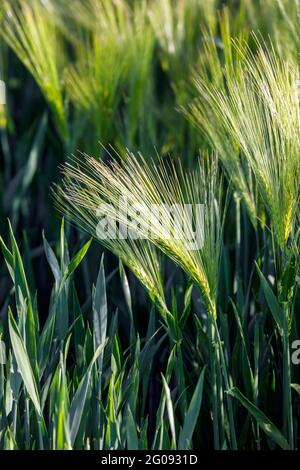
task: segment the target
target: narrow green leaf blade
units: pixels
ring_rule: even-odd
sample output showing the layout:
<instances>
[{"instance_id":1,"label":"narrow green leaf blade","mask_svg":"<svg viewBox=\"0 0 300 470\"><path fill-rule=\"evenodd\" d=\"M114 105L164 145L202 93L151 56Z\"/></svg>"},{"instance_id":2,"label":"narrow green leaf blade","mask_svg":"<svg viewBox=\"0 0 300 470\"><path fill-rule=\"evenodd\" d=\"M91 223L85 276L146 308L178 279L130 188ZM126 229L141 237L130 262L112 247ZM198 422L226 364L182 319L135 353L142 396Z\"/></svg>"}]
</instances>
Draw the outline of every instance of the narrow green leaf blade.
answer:
<instances>
[{"instance_id":1,"label":"narrow green leaf blade","mask_svg":"<svg viewBox=\"0 0 300 470\"><path fill-rule=\"evenodd\" d=\"M188 450L191 442L192 437L198 418L202 402L204 380L205 370L206 367L204 367L201 373L199 378L195 389L185 418L183 427L180 433L179 437L178 450Z\"/></svg>"},{"instance_id":2,"label":"narrow green leaf blade","mask_svg":"<svg viewBox=\"0 0 300 470\"><path fill-rule=\"evenodd\" d=\"M138 443L138 439L136 427L136 423L134 419L129 405L128 404L126 415L126 429L127 445L127 449L130 450L138 450L139 448Z\"/></svg>"},{"instance_id":3,"label":"narrow green leaf blade","mask_svg":"<svg viewBox=\"0 0 300 470\"><path fill-rule=\"evenodd\" d=\"M73 446L78 432L85 404L87 397L91 374L92 368L95 362L105 347L106 341L98 347L86 372L82 379L78 388L75 394L70 407L69 417L70 435L70 441L72 446Z\"/></svg>"},{"instance_id":4,"label":"narrow green leaf blade","mask_svg":"<svg viewBox=\"0 0 300 470\"><path fill-rule=\"evenodd\" d=\"M229 394L239 400L239 401L248 411L255 419L260 427L266 434L269 438L275 442L278 446L285 450L289 450L290 448L288 443L283 435L275 425L267 418L265 414L254 405L235 387L234 387L228 391L228 395Z\"/></svg>"},{"instance_id":5,"label":"narrow green leaf blade","mask_svg":"<svg viewBox=\"0 0 300 470\"><path fill-rule=\"evenodd\" d=\"M167 382L163 374L161 374L163 383L164 393L165 393L167 410L170 426L172 437L173 442L173 446L176 446L176 439L175 422L173 404L172 402L170 390Z\"/></svg>"},{"instance_id":6,"label":"narrow green leaf blade","mask_svg":"<svg viewBox=\"0 0 300 470\"><path fill-rule=\"evenodd\" d=\"M65 276L66 279L70 277L79 265L85 256L91 244L92 240L91 238L76 254L72 259L68 265L67 268Z\"/></svg>"},{"instance_id":7,"label":"narrow green leaf blade","mask_svg":"<svg viewBox=\"0 0 300 470\"><path fill-rule=\"evenodd\" d=\"M262 288L269 308L275 321L277 325L280 330L283 330L283 320L284 318L282 310L277 299L265 277L261 271L257 265L257 267L258 272L260 279Z\"/></svg>"},{"instance_id":8,"label":"narrow green leaf blade","mask_svg":"<svg viewBox=\"0 0 300 470\"><path fill-rule=\"evenodd\" d=\"M13 350L24 384L29 395L38 413L41 417L41 410L40 401L38 393L38 390L30 363L26 350L19 331L16 323L10 310L9 313L9 331Z\"/></svg>"}]
</instances>

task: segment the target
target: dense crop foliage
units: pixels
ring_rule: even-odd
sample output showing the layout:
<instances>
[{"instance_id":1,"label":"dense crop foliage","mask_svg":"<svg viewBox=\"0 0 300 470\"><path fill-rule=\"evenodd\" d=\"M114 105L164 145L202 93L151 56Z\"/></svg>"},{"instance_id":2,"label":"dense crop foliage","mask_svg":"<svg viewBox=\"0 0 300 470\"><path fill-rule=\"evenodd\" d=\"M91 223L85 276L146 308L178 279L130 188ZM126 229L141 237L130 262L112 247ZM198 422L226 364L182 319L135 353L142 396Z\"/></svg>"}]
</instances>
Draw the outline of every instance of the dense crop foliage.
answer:
<instances>
[{"instance_id":1,"label":"dense crop foliage","mask_svg":"<svg viewBox=\"0 0 300 470\"><path fill-rule=\"evenodd\" d=\"M0 80L6 84L6 97L0 103L0 449L295 449L299 447L300 341L299 255L300 99L299 89L300 5L297 0L106 0L3 0L0 5ZM191 250L186 239L175 239L165 234L169 207L202 204L199 232L202 244ZM127 238L103 238L98 232L99 206L111 222L116 215L116 222L137 235ZM151 213L152 231L145 230L152 206L163 207L162 217ZM195 228L187 216L183 221L190 241Z\"/></svg>"}]
</instances>

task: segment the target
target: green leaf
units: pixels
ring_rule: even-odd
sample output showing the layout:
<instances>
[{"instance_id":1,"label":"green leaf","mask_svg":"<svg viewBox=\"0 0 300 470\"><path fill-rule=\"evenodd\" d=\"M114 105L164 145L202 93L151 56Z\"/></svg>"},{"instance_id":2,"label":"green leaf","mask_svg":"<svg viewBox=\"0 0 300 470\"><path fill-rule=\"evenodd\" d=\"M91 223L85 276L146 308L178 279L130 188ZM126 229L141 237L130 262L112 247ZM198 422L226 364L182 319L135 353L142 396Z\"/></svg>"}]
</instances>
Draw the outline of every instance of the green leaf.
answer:
<instances>
[{"instance_id":1,"label":"green leaf","mask_svg":"<svg viewBox=\"0 0 300 470\"><path fill-rule=\"evenodd\" d=\"M68 396L67 381L65 368L64 363L61 355L60 368L60 380L58 394L55 404L57 410L56 441L56 450L62 449L71 448L69 430L67 417L68 415L68 407L69 401Z\"/></svg>"},{"instance_id":2,"label":"green leaf","mask_svg":"<svg viewBox=\"0 0 300 470\"><path fill-rule=\"evenodd\" d=\"M180 327L183 328L186 322L190 312L191 307L192 295L194 284L192 281L190 281L186 290L184 298L184 309L182 315L180 319Z\"/></svg>"},{"instance_id":3,"label":"green leaf","mask_svg":"<svg viewBox=\"0 0 300 470\"><path fill-rule=\"evenodd\" d=\"M41 378L47 365L52 345L54 329L55 325L55 319L56 303L55 301L48 316L38 340L38 356L39 374Z\"/></svg>"},{"instance_id":4,"label":"green leaf","mask_svg":"<svg viewBox=\"0 0 300 470\"><path fill-rule=\"evenodd\" d=\"M296 259L295 255L292 249L290 253L286 249L286 255L287 259L286 259L284 264L284 268L279 284L279 298L280 302L289 302L292 298L294 291L296 283L296 276L297 272Z\"/></svg>"},{"instance_id":5,"label":"green leaf","mask_svg":"<svg viewBox=\"0 0 300 470\"><path fill-rule=\"evenodd\" d=\"M120 276L123 290L127 307L131 318L133 317L132 304L130 289L128 281L124 267L120 259L119 266Z\"/></svg>"},{"instance_id":6,"label":"green leaf","mask_svg":"<svg viewBox=\"0 0 300 470\"><path fill-rule=\"evenodd\" d=\"M26 338L26 349L36 380L38 377L36 343L37 327L30 293L22 260L18 246L14 236L10 221L9 224L9 229L12 249L13 263L13 280L15 288L15 294L17 310L20 316L22 311L24 311L24 303L25 305L25 327L26 333L23 338Z\"/></svg>"},{"instance_id":7,"label":"green leaf","mask_svg":"<svg viewBox=\"0 0 300 470\"><path fill-rule=\"evenodd\" d=\"M281 333L283 331L284 325L284 315L279 303L277 299L265 277L258 266L259 265L256 265L257 269L260 279L262 288L268 305L274 319Z\"/></svg>"},{"instance_id":8,"label":"green leaf","mask_svg":"<svg viewBox=\"0 0 300 470\"><path fill-rule=\"evenodd\" d=\"M77 253L72 259L68 265L67 264L67 269L65 275L65 280L69 278L73 273L79 265L85 256L91 244L92 240L91 238Z\"/></svg>"},{"instance_id":9,"label":"green leaf","mask_svg":"<svg viewBox=\"0 0 300 470\"><path fill-rule=\"evenodd\" d=\"M47 113L44 113L40 121L36 134L34 138L33 143L25 164L21 171L22 172L21 179L21 183L19 186L17 194L14 197L12 202L13 208L14 213L17 213L21 204L25 194L33 179L38 167L39 160L42 154L45 136L47 125L48 120Z\"/></svg>"},{"instance_id":10,"label":"green leaf","mask_svg":"<svg viewBox=\"0 0 300 470\"><path fill-rule=\"evenodd\" d=\"M91 361L85 374L82 379L76 392L73 398L70 408L69 416L70 434L70 441L72 446L73 446L78 432L85 404L87 397L91 374L92 368L95 362L99 356L102 352L106 344L106 340L98 347Z\"/></svg>"},{"instance_id":11,"label":"green leaf","mask_svg":"<svg viewBox=\"0 0 300 470\"><path fill-rule=\"evenodd\" d=\"M60 230L60 253L61 271L62 275L66 270L67 266L70 260L69 258L69 254L67 241L65 235L65 231L64 226L65 228L64 218L62 218Z\"/></svg>"},{"instance_id":12,"label":"green leaf","mask_svg":"<svg viewBox=\"0 0 300 470\"><path fill-rule=\"evenodd\" d=\"M232 396L239 400L239 401L248 411L255 419L257 423L270 439L274 441L278 446L285 450L289 450L290 448L288 443L283 435L275 425L266 417L264 413L260 410L252 403L235 387L234 387L226 392Z\"/></svg>"},{"instance_id":13,"label":"green leaf","mask_svg":"<svg viewBox=\"0 0 300 470\"><path fill-rule=\"evenodd\" d=\"M16 323L14 319L11 311L9 309L9 332L13 350L17 363L19 369L27 391L36 409L37 413L41 416L41 410L40 401L38 393L38 389L30 363L26 350L19 331Z\"/></svg>"},{"instance_id":14,"label":"green leaf","mask_svg":"<svg viewBox=\"0 0 300 470\"><path fill-rule=\"evenodd\" d=\"M44 248L45 254L50 267L56 282L57 286L59 286L61 278L61 276L59 264L55 254L45 237L44 230L42 233Z\"/></svg>"},{"instance_id":15,"label":"green leaf","mask_svg":"<svg viewBox=\"0 0 300 470\"><path fill-rule=\"evenodd\" d=\"M204 377L206 367L204 367L200 375L190 403L188 409L184 422L184 424L179 436L178 450L188 450L191 442L192 437L198 418L202 402L203 391Z\"/></svg>"},{"instance_id":16,"label":"green leaf","mask_svg":"<svg viewBox=\"0 0 300 470\"><path fill-rule=\"evenodd\" d=\"M161 396L159 407L157 412L156 425L156 430L152 448L155 449L162 449L162 442L164 438L164 414L166 399L165 394L163 389ZM172 349L169 357L165 374L165 378L168 383L171 378L176 362L176 353L177 345L174 345Z\"/></svg>"},{"instance_id":17,"label":"green leaf","mask_svg":"<svg viewBox=\"0 0 300 470\"><path fill-rule=\"evenodd\" d=\"M231 302L238 329L239 336L241 341L241 347L242 359L245 365L244 368L242 365L242 371L246 387L249 392L252 388L254 381L253 372L249 357L249 353L248 350L245 336L242 324L241 323L240 315L234 302L232 300ZM240 357L240 351L239 353L239 359Z\"/></svg>"},{"instance_id":18,"label":"green leaf","mask_svg":"<svg viewBox=\"0 0 300 470\"><path fill-rule=\"evenodd\" d=\"M97 279L96 286L93 292L93 329L94 345L95 351L100 344L104 342L106 337L107 331L107 306L106 289L106 285L104 267L104 261L102 256L99 272ZM100 375L102 371L103 354L100 354L98 359L99 373Z\"/></svg>"},{"instance_id":19,"label":"green leaf","mask_svg":"<svg viewBox=\"0 0 300 470\"><path fill-rule=\"evenodd\" d=\"M41 154L42 154L44 139L48 121L48 117L46 111L40 120L39 126L36 133L32 146L26 162L26 166L24 170L24 176L22 179L22 194L30 184L38 167L38 160Z\"/></svg>"},{"instance_id":20,"label":"green leaf","mask_svg":"<svg viewBox=\"0 0 300 470\"><path fill-rule=\"evenodd\" d=\"M176 447L176 439L175 422L173 404L172 402L170 390L167 382L163 374L161 374L163 383L164 393L165 393L167 410L170 426L172 437L173 442L172 447Z\"/></svg>"},{"instance_id":21,"label":"green leaf","mask_svg":"<svg viewBox=\"0 0 300 470\"><path fill-rule=\"evenodd\" d=\"M126 429L127 445L127 449L130 450L138 450L139 448L138 443L138 439L136 427L136 423L134 419L129 405L127 406L126 419Z\"/></svg>"},{"instance_id":22,"label":"green leaf","mask_svg":"<svg viewBox=\"0 0 300 470\"><path fill-rule=\"evenodd\" d=\"M0 237L0 242L3 255L4 258L9 272L12 279L13 281L14 279L14 262L12 253L10 252L1 236Z\"/></svg>"},{"instance_id":23,"label":"green leaf","mask_svg":"<svg viewBox=\"0 0 300 470\"><path fill-rule=\"evenodd\" d=\"M125 270L121 260L119 262L119 269L122 287L125 298L126 304L128 309L130 320L130 343L134 348L136 335L135 332L135 327L133 314L131 294L129 285Z\"/></svg>"},{"instance_id":24,"label":"green leaf","mask_svg":"<svg viewBox=\"0 0 300 470\"><path fill-rule=\"evenodd\" d=\"M139 391L139 368L140 346L140 342L139 335L137 335L136 342L136 346L134 354L134 362L131 368L129 375L129 381L130 385L129 387L130 393L128 401L130 404L131 408L134 418L136 418L137 407L137 403Z\"/></svg>"},{"instance_id":25,"label":"green leaf","mask_svg":"<svg viewBox=\"0 0 300 470\"><path fill-rule=\"evenodd\" d=\"M18 294L19 296L18 288L20 287L22 294L24 298L31 302L31 300L28 286L24 269L23 264L18 246L16 242L10 222L8 220L9 225L9 229L12 249L13 260L14 278L13 278L15 286L16 298L18 303Z\"/></svg>"},{"instance_id":26,"label":"green leaf","mask_svg":"<svg viewBox=\"0 0 300 470\"><path fill-rule=\"evenodd\" d=\"M3 450L18 450L18 447L13 434L12 430L8 427L7 428L4 435L3 444Z\"/></svg>"}]
</instances>

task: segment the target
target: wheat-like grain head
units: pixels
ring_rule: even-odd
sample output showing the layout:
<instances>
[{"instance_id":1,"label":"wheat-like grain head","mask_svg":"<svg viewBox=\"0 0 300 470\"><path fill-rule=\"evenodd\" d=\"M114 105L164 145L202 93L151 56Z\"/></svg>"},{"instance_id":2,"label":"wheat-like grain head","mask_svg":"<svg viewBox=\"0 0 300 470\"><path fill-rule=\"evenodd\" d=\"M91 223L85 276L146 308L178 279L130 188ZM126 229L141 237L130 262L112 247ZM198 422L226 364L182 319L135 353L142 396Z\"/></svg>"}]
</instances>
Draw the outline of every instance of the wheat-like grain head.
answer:
<instances>
[{"instance_id":1,"label":"wheat-like grain head","mask_svg":"<svg viewBox=\"0 0 300 470\"><path fill-rule=\"evenodd\" d=\"M3 10L4 14L1 23L1 34L4 39L31 73L36 81L49 104L54 116L58 131L65 141L67 138L67 121L64 100L63 82L61 76L64 64L64 41L55 22L41 1L35 1L23 2L19 0L4 0Z\"/></svg>"},{"instance_id":2,"label":"wheat-like grain head","mask_svg":"<svg viewBox=\"0 0 300 470\"><path fill-rule=\"evenodd\" d=\"M105 208L106 215L117 218L117 222L124 225L153 244L178 264L194 281L200 288L207 307L212 314L216 314L216 298L223 215L221 210L222 202L222 179L219 174L217 158L199 159L199 165L196 171L187 174L179 163L176 168L174 163L154 165L147 164L141 154L137 157L128 152L125 160L119 163L115 160L109 165L85 155L84 162L78 161L76 165L65 164L63 185L57 194L60 207L69 211L72 219L97 238L96 228L98 217L97 211L100 206ZM199 230L202 243L194 249L190 249L189 241L193 239L195 233L189 216L182 210L180 223L174 212L171 214L173 233L179 233L181 226L185 227L185 238L170 236L169 227L166 222L170 216L170 207L176 207L175 212L187 204L195 207L200 203L202 207ZM118 256L123 248L123 242L111 240L110 247L118 251ZM151 213L151 231L145 222ZM151 212L153 206L161 208L159 213ZM121 200L121 210L116 214L115 208L120 206ZM136 210L137 205L144 207L140 212ZM122 201L126 200L126 207Z\"/></svg>"},{"instance_id":3,"label":"wheat-like grain head","mask_svg":"<svg viewBox=\"0 0 300 470\"><path fill-rule=\"evenodd\" d=\"M280 246L284 246L288 239L292 229L298 205L300 160L300 147L299 132L300 128L299 109L299 71L298 64L279 58L272 47L268 53L257 41L258 51L253 55L248 48L238 43L236 47L243 58L236 73L226 75L226 87L219 89L200 79L195 83L200 96L190 108L191 115L206 131L217 150L230 176L243 196L252 219L256 212L254 203L251 178L253 174L261 197L269 214L272 227Z\"/></svg>"}]
</instances>

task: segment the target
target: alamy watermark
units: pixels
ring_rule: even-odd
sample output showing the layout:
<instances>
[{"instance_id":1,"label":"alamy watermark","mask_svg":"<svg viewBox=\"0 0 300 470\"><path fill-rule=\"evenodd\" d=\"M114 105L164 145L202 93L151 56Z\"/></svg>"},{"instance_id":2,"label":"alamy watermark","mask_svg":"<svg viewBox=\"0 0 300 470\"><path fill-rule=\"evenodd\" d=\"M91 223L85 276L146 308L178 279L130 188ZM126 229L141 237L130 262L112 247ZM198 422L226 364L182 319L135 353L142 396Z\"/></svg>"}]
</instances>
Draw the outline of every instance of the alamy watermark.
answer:
<instances>
[{"instance_id":1,"label":"alamy watermark","mask_svg":"<svg viewBox=\"0 0 300 470\"><path fill-rule=\"evenodd\" d=\"M203 204L175 204L171 205L163 204L158 204L130 203L126 197L120 197L118 205L116 206L106 203L100 204L96 211L97 223L96 232L98 239L102 240L125 239L131 239L135 240L142 239L159 239L165 242L174 242L183 241L185 245L186 250L198 250L203 247L204 239L204 219L205 209Z\"/></svg>"},{"instance_id":2,"label":"alamy watermark","mask_svg":"<svg viewBox=\"0 0 300 470\"><path fill-rule=\"evenodd\" d=\"M291 362L295 365L299 365L300 363L300 340L294 340L291 345L292 352L291 357Z\"/></svg>"},{"instance_id":3,"label":"alamy watermark","mask_svg":"<svg viewBox=\"0 0 300 470\"><path fill-rule=\"evenodd\" d=\"M1 339L0 342L0 365L2 365L6 364L6 351L5 344Z\"/></svg>"},{"instance_id":4,"label":"alamy watermark","mask_svg":"<svg viewBox=\"0 0 300 470\"><path fill-rule=\"evenodd\" d=\"M6 104L6 89L5 82L2 80L0 80L0 105L2 105Z\"/></svg>"}]
</instances>

